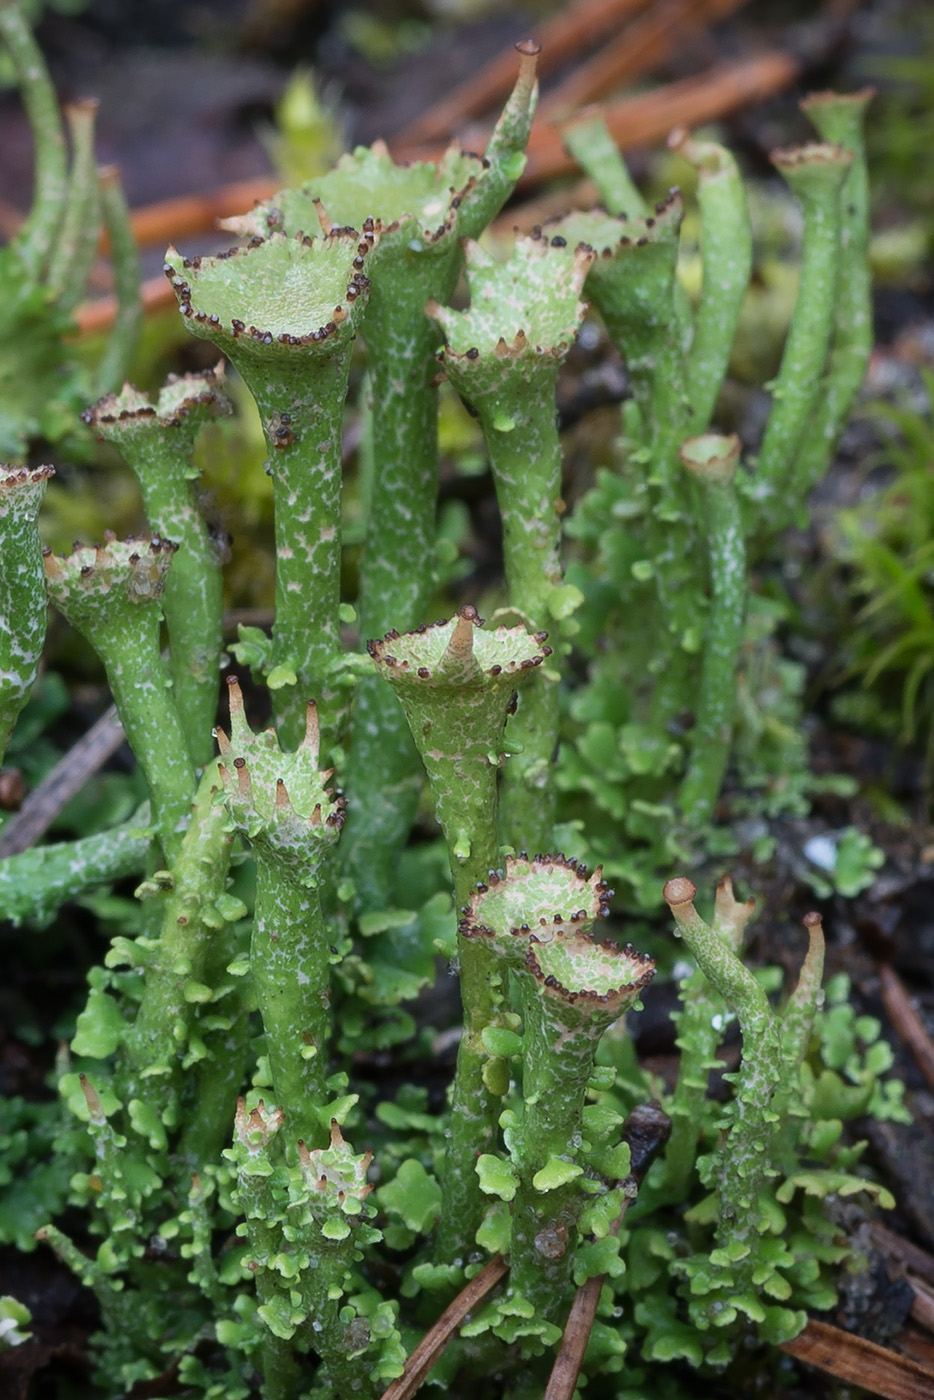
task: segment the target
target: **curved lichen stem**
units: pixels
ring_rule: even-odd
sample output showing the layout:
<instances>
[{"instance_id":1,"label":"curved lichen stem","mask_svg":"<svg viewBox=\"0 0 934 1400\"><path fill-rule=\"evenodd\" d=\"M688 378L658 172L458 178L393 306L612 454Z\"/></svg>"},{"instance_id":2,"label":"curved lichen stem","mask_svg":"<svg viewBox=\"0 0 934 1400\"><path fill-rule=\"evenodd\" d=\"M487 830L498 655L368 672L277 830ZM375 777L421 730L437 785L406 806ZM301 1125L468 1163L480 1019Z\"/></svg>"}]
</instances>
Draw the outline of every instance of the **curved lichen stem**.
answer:
<instances>
[{"instance_id":1,"label":"curved lichen stem","mask_svg":"<svg viewBox=\"0 0 934 1400\"><path fill-rule=\"evenodd\" d=\"M724 147L711 142L702 142L679 130L670 136L668 145L679 152L698 171L698 198L703 279L691 343L685 357L686 389L691 411L692 435L700 435L708 427L728 366L735 334L752 270L752 233L744 188L735 159Z\"/></svg>"},{"instance_id":2,"label":"curved lichen stem","mask_svg":"<svg viewBox=\"0 0 934 1400\"><path fill-rule=\"evenodd\" d=\"M41 548L37 525L37 519L48 481L55 472L51 466L12 468L0 466L0 549L2 553L0 572L0 763L5 752L15 720L27 700L37 675L46 629L47 608Z\"/></svg>"},{"instance_id":3,"label":"curved lichen stem","mask_svg":"<svg viewBox=\"0 0 934 1400\"><path fill-rule=\"evenodd\" d=\"M802 500L794 487L794 463L818 399L832 335L840 273L841 191L853 160L852 154L837 145L815 144L773 153L772 160L803 204L805 222L798 294L778 376L775 381L768 423L749 491L757 523L769 533L791 522Z\"/></svg>"},{"instance_id":4,"label":"curved lichen stem","mask_svg":"<svg viewBox=\"0 0 934 1400\"><path fill-rule=\"evenodd\" d=\"M738 663L743 640L747 592L745 532L733 479L740 453L739 438L708 434L682 443L681 458L686 468L700 484L704 495L711 597L687 771L679 792L679 807L689 825L699 827L712 817L729 759L736 699Z\"/></svg>"},{"instance_id":5,"label":"curved lichen stem","mask_svg":"<svg viewBox=\"0 0 934 1400\"><path fill-rule=\"evenodd\" d=\"M98 101L89 99L65 107L65 115L71 137L72 157L66 198L60 226L49 262L46 284L62 309L71 310L82 297L95 254L99 231L99 201L94 142Z\"/></svg>"},{"instance_id":6,"label":"curved lichen stem","mask_svg":"<svg viewBox=\"0 0 934 1400\"><path fill-rule=\"evenodd\" d=\"M97 885L104 885L143 872L152 842L147 832L148 805L128 821L101 833L75 840L34 847L0 861L0 918L11 921L16 926L27 920L46 921L63 902Z\"/></svg>"},{"instance_id":7,"label":"curved lichen stem","mask_svg":"<svg viewBox=\"0 0 934 1400\"><path fill-rule=\"evenodd\" d=\"M28 217L16 237L14 245L31 275L37 280L41 277L59 230L67 188L67 167L65 134L56 96L41 54L17 0L0 0L0 37L5 41L15 69L35 146L34 164L35 182L33 201Z\"/></svg>"},{"instance_id":8,"label":"curved lichen stem","mask_svg":"<svg viewBox=\"0 0 934 1400\"><path fill-rule=\"evenodd\" d=\"M601 201L608 212L616 216L643 217L650 213L649 206L633 181L625 161L600 112L594 111L575 120L563 129L562 136L565 147L596 186Z\"/></svg>"},{"instance_id":9,"label":"curved lichen stem","mask_svg":"<svg viewBox=\"0 0 934 1400\"><path fill-rule=\"evenodd\" d=\"M100 394L111 392L120 386L128 375L142 325L141 274L140 253L132 228L129 209L117 166L105 166L98 170L101 213L109 244L117 305L115 317L104 352L95 374L96 391Z\"/></svg>"},{"instance_id":10,"label":"curved lichen stem","mask_svg":"<svg viewBox=\"0 0 934 1400\"><path fill-rule=\"evenodd\" d=\"M795 463L795 490L799 497L815 486L828 467L831 455L865 377L873 340L871 277L869 258L869 187L864 128L867 107L875 92L870 88L852 94L820 93L805 99L801 105L824 141L840 144L854 157L841 189L841 226L838 281L831 352L813 417Z\"/></svg>"}]
</instances>

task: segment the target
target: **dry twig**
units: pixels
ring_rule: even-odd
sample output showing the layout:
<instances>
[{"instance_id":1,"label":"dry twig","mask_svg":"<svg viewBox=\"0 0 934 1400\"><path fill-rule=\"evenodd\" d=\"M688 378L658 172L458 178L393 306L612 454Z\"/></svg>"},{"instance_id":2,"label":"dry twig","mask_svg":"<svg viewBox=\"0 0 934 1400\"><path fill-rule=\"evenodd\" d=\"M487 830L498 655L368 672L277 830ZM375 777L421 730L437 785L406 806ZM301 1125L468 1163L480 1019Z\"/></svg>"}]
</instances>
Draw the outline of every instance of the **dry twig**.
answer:
<instances>
[{"instance_id":1,"label":"dry twig","mask_svg":"<svg viewBox=\"0 0 934 1400\"><path fill-rule=\"evenodd\" d=\"M802 1333L792 1341L782 1344L787 1353L844 1381L857 1385L887 1400L930 1400L934 1393L934 1371L894 1352L829 1324L811 1319Z\"/></svg>"}]
</instances>

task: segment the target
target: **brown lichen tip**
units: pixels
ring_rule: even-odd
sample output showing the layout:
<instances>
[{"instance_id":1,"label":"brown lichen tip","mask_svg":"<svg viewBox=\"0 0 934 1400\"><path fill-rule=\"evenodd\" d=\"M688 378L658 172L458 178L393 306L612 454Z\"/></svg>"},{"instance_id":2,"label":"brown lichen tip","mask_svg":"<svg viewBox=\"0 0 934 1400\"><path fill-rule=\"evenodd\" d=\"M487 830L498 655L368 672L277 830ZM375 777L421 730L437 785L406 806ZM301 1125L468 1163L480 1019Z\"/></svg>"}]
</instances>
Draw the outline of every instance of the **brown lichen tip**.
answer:
<instances>
[{"instance_id":1,"label":"brown lichen tip","mask_svg":"<svg viewBox=\"0 0 934 1400\"><path fill-rule=\"evenodd\" d=\"M299 1167L305 1186L313 1191L325 1208L342 1207L347 1200L362 1202L374 1188L366 1179L373 1153L369 1150L357 1156L343 1137L336 1119L331 1118L330 1141L328 1148L309 1150L303 1141L298 1142ZM309 1204L316 1205L313 1197Z\"/></svg>"},{"instance_id":2,"label":"brown lichen tip","mask_svg":"<svg viewBox=\"0 0 934 1400\"><path fill-rule=\"evenodd\" d=\"M532 634L522 627L502 627L486 631L475 607L466 604L455 616L402 635L392 629L380 640L367 641L367 651L388 680L395 684L437 686L512 684L537 667L551 654L551 649L543 644L548 634L541 632Z\"/></svg>"},{"instance_id":3,"label":"brown lichen tip","mask_svg":"<svg viewBox=\"0 0 934 1400\"><path fill-rule=\"evenodd\" d=\"M630 1009L655 975L655 962L646 954L639 953L629 945L622 947L610 941L599 941L578 931L560 931L547 943L540 941L534 931L530 937L524 967L551 997L565 1009L596 1018L604 1024Z\"/></svg>"},{"instance_id":4,"label":"brown lichen tip","mask_svg":"<svg viewBox=\"0 0 934 1400\"><path fill-rule=\"evenodd\" d=\"M487 882L479 884L460 922L459 931L464 937L493 939L513 957L524 956L524 943L532 933L542 943L563 932L586 932L596 920L607 916L613 892L602 878L602 867L597 867L589 878L585 866L559 853L529 857L524 854L507 858L504 873L491 871ZM516 939L524 941L522 950L514 946Z\"/></svg>"},{"instance_id":5,"label":"brown lichen tip","mask_svg":"<svg viewBox=\"0 0 934 1400\"><path fill-rule=\"evenodd\" d=\"M221 360L213 369L184 375L169 375L155 402L127 381L119 392L105 395L81 414L82 421L96 431L99 440L118 441L124 436L149 431L154 424L167 431L187 425L194 429L210 419L231 414L234 409L222 391L224 380L224 364Z\"/></svg>"},{"instance_id":6,"label":"brown lichen tip","mask_svg":"<svg viewBox=\"0 0 934 1400\"><path fill-rule=\"evenodd\" d=\"M56 474L52 465L28 466L22 465L0 464L0 520L10 513L26 520L38 512L48 480Z\"/></svg>"},{"instance_id":7,"label":"brown lichen tip","mask_svg":"<svg viewBox=\"0 0 934 1400\"><path fill-rule=\"evenodd\" d=\"M853 153L838 144L826 142L810 142L799 146L776 149L770 152L770 161L786 176L809 170L820 172L827 170L839 170L842 176L852 163Z\"/></svg>"},{"instance_id":8,"label":"brown lichen tip","mask_svg":"<svg viewBox=\"0 0 934 1400\"><path fill-rule=\"evenodd\" d=\"M274 728L254 734L247 721L239 682L235 676L227 677L231 727L230 738L220 726L214 731L222 759L217 768L224 788L226 805L236 826L252 836L262 833L278 847L308 856L337 839L345 817L345 799L326 785L334 769L319 771L319 725L315 702L307 704L305 736L295 753L282 753Z\"/></svg>"},{"instance_id":9,"label":"brown lichen tip","mask_svg":"<svg viewBox=\"0 0 934 1400\"><path fill-rule=\"evenodd\" d=\"M683 202L679 188L671 188L665 198L656 204L653 213L643 217L614 216L599 207L588 211L577 211L545 223L541 232L552 241L556 235L565 238L569 246L582 246L595 250L597 256L591 273L596 276L604 266L625 250L639 249L658 243L670 243L677 240L683 216Z\"/></svg>"},{"instance_id":10,"label":"brown lichen tip","mask_svg":"<svg viewBox=\"0 0 934 1400\"><path fill-rule=\"evenodd\" d=\"M442 326L446 339L444 357L451 369L489 373L484 362L490 357L534 364L560 361L568 351L587 309L580 297L589 268L595 257L593 249L583 244L573 245L559 235L549 239L538 228L529 236L518 237L510 259L498 263L476 243L466 239L467 279L472 303L467 311L454 311L430 300L425 311Z\"/></svg>"},{"instance_id":11,"label":"brown lichen tip","mask_svg":"<svg viewBox=\"0 0 934 1400\"><path fill-rule=\"evenodd\" d=\"M284 1124L284 1112L279 1108L267 1109L263 1099L259 1100L256 1106L248 1112L244 1100L241 1096L237 1101L234 1127L236 1140L253 1155L258 1155L276 1135Z\"/></svg>"},{"instance_id":12,"label":"brown lichen tip","mask_svg":"<svg viewBox=\"0 0 934 1400\"><path fill-rule=\"evenodd\" d=\"M666 882L662 892L664 900L672 909L689 904L693 901L697 893L697 889L691 880L685 877L674 877Z\"/></svg>"},{"instance_id":13,"label":"brown lichen tip","mask_svg":"<svg viewBox=\"0 0 934 1400\"><path fill-rule=\"evenodd\" d=\"M370 283L363 270L378 238L373 227L361 234L355 230L336 229L320 239L274 233L267 238L253 237L247 246L211 257L184 259L170 246L163 269L176 294L180 311L194 333L222 345L236 361L238 349L266 360L285 351L332 350L352 339L367 299Z\"/></svg>"},{"instance_id":14,"label":"brown lichen tip","mask_svg":"<svg viewBox=\"0 0 934 1400\"><path fill-rule=\"evenodd\" d=\"M799 109L810 117L816 109L835 107L852 107L859 108L868 104L877 94L877 89L871 85L850 93L840 93L828 90L809 94L799 101Z\"/></svg>"},{"instance_id":15,"label":"brown lichen tip","mask_svg":"<svg viewBox=\"0 0 934 1400\"><path fill-rule=\"evenodd\" d=\"M722 485L733 479L742 449L741 441L736 434L722 435L714 433L708 433L684 440L678 449L680 461L695 478L705 485Z\"/></svg>"},{"instance_id":16,"label":"brown lichen tip","mask_svg":"<svg viewBox=\"0 0 934 1400\"><path fill-rule=\"evenodd\" d=\"M137 539L131 536L121 542L108 530L103 544L84 546L77 543L72 554L58 558L49 550L43 551L47 584L52 600L68 614L75 610L80 612L84 604L114 596L141 605L158 600L164 591L166 577L177 545L163 538Z\"/></svg>"}]
</instances>

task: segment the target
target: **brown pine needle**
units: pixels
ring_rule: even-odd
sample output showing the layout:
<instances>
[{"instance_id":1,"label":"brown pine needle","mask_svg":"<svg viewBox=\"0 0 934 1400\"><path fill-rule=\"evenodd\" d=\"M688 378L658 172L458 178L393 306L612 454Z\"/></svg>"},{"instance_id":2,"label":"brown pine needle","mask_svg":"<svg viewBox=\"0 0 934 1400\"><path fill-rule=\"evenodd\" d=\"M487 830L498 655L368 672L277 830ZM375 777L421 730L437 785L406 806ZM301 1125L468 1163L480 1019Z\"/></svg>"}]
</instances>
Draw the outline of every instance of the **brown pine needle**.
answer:
<instances>
[{"instance_id":1,"label":"brown pine needle","mask_svg":"<svg viewBox=\"0 0 934 1400\"><path fill-rule=\"evenodd\" d=\"M816 1367L846 1382L855 1384L885 1400L930 1400L934 1393L934 1371L897 1353L826 1323L811 1319L802 1333L792 1341L783 1344L782 1349L799 1360Z\"/></svg>"}]
</instances>

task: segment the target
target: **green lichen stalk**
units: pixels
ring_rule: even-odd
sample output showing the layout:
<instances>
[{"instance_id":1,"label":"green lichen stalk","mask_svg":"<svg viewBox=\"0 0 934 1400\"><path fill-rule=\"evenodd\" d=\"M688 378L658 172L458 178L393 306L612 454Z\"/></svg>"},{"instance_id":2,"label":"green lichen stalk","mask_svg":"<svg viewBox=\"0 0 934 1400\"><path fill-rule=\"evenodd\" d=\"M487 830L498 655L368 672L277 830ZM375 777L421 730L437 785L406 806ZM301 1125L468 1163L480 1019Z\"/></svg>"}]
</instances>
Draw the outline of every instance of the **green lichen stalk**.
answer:
<instances>
[{"instance_id":1,"label":"green lichen stalk","mask_svg":"<svg viewBox=\"0 0 934 1400\"><path fill-rule=\"evenodd\" d=\"M186 734L192 763L200 768L210 760L213 751L212 736L217 707L223 612L221 567L223 541L213 539L199 507L191 457L201 425L231 410L219 389L222 371L208 371L200 375L171 376L154 403L128 383L119 394L108 395L82 416L101 440L110 442L122 452L139 482L149 526L153 533L171 540L179 547L162 598L170 645L168 665L176 706Z\"/></svg>"},{"instance_id":2,"label":"green lichen stalk","mask_svg":"<svg viewBox=\"0 0 934 1400\"><path fill-rule=\"evenodd\" d=\"M44 551L47 586L52 601L100 656L128 740L149 787L153 826L167 865L178 857L194 791L194 773L181 723L169 692L171 686L160 656L161 600L175 545L162 539L119 541L108 531L103 546L81 546L64 559Z\"/></svg>"},{"instance_id":3,"label":"green lichen stalk","mask_svg":"<svg viewBox=\"0 0 934 1400\"><path fill-rule=\"evenodd\" d=\"M588 880L584 869L560 856L507 859L504 879L494 878L475 893L461 929L466 940L490 944L515 970L521 989L523 1017L522 1060L523 1108L521 1118L507 1123L506 1136L517 1179L510 1250L510 1295L531 1304L537 1316L554 1325L567 1309L579 1215L586 1201L579 1180L585 1170L581 1152L583 1107L598 1045L605 1030L635 1003L655 972L652 961L627 947L597 942L591 931L594 920L607 914L610 892L598 868Z\"/></svg>"},{"instance_id":4,"label":"green lichen stalk","mask_svg":"<svg viewBox=\"0 0 934 1400\"><path fill-rule=\"evenodd\" d=\"M837 440L846 423L866 373L873 341L871 278L869 259L869 188L864 129L866 110L875 90L867 88L854 94L820 93L807 98L800 104L824 141L838 144L854 156L840 193L841 217L838 279L832 345L814 415L800 449L794 471L797 492L803 494L817 484L827 468Z\"/></svg>"},{"instance_id":5,"label":"green lichen stalk","mask_svg":"<svg viewBox=\"0 0 934 1400\"><path fill-rule=\"evenodd\" d=\"M744 188L735 159L719 144L694 140L681 130L669 138L669 142L698 172L698 197L703 280L690 345L685 357L686 389L691 411L692 434L701 435L708 427L728 366L732 347L752 269L752 233Z\"/></svg>"},{"instance_id":6,"label":"green lichen stalk","mask_svg":"<svg viewBox=\"0 0 934 1400\"><path fill-rule=\"evenodd\" d=\"M555 397L558 371L569 350L586 307L579 298L593 252L534 237L518 239L512 259L498 265L474 243L467 244L467 276L471 299L470 311L457 313L430 302L429 312L442 326L446 341L442 359L447 377L479 415L490 457L503 527L504 562L510 608L533 630L544 629L562 614L561 512L562 458ZM505 775L502 796L502 829L509 843L543 853L551 847L555 807L553 758L559 732L557 671L521 698L519 710L509 727L509 741L518 750Z\"/></svg>"},{"instance_id":7,"label":"green lichen stalk","mask_svg":"<svg viewBox=\"0 0 934 1400\"><path fill-rule=\"evenodd\" d=\"M396 689L427 772L436 814L448 846L456 908L465 908L475 887L500 863L497 830L497 779L506 722L517 688L550 654L542 633L533 635L518 627L484 631L475 609L468 605L454 618L400 637L390 632L383 640L368 642L368 650L383 677ZM448 1263L466 1258L485 1210L472 1165L478 1152L490 1151L496 1136L497 1097L483 1078L487 1056L481 1041L482 1032L499 1017L503 989L486 948L460 938L458 944L464 1024L451 1103L451 1136L446 1153L443 1205L437 1247L440 1259Z\"/></svg>"},{"instance_id":8,"label":"green lichen stalk","mask_svg":"<svg viewBox=\"0 0 934 1400\"><path fill-rule=\"evenodd\" d=\"M172 869L172 886L165 900L160 939L146 961L143 995L137 1015L125 1038L126 1061L122 1074L122 1095L133 1113L132 1098L159 1086L160 1095L181 1092L185 1069L204 1052L195 1031L197 1008L210 1003L213 995L207 972L212 943L228 918L245 913L245 906L233 898L225 909L227 876L232 838L224 809L216 800L219 781L216 771L209 768L201 779L177 861ZM225 1104L228 1121L236 1100L236 1094Z\"/></svg>"},{"instance_id":9,"label":"green lichen stalk","mask_svg":"<svg viewBox=\"0 0 934 1400\"><path fill-rule=\"evenodd\" d=\"M305 737L295 753L283 753L272 729L255 735L247 725L238 681L230 679L231 736L218 729L224 797L233 824L250 838L257 861L257 885L251 953L251 971L265 1030L270 1071L277 1104L284 1112L290 1139L317 1145L329 1121L327 1085L331 1027L330 998L330 937L321 907L320 872L330 848L337 842L343 819L343 801L325 786L330 772L318 772L319 738L316 706L308 703Z\"/></svg>"},{"instance_id":10,"label":"green lichen stalk","mask_svg":"<svg viewBox=\"0 0 934 1400\"><path fill-rule=\"evenodd\" d=\"M800 495L794 489L794 461L813 425L812 414L818 404L833 331L840 273L841 192L853 161L853 154L841 146L823 143L773 152L772 160L802 204L805 224L798 294L778 376L774 382L772 406L750 491L757 520L768 533L791 522L800 504Z\"/></svg>"},{"instance_id":11,"label":"green lichen stalk","mask_svg":"<svg viewBox=\"0 0 934 1400\"><path fill-rule=\"evenodd\" d=\"M461 237L477 234L498 211L518 179L535 104L535 45L520 46L520 78L482 158L451 147L440 161L396 165L382 141L344 156L333 171L296 191L282 191L247 215L225 223L237 232L265 236L272 228L290 234L320 226L326 234L337 224L361 227L369 216L377 220L380 242L368 268L371 286L365 326L371 401L371 449L376 466L369 496L357 611L361 636L379 636L391 627L407 630L423 621L433 591L438 473L436 364L437 332L423 312L429 300L449 301L462 264ZM396 863L411 827L420 788L419 761L401 709L375 676L362 676L356 689L347 780L353 798L342 843L343 864L355 885L359 909L377 909L390 904Z\"/></svg>"},{"instance_id":12,"label":"green lichen stalk","mask_svg":"<svg viewBox=\"0 0 934 1400\"><path fill-rule=\"evenodd\" d=\"M17 0L0 0L0 36L6 45L13 62L35 144L35 185L32 205L28 217L16 236L15 245L19 256L34 279L41 276L58 232L67 190L67 167L65 134L54 90L42 57Z\"/></svg>"},{"instance_id":13,"label":"green lichen stalk","mask_svg":"<svg viewBox=\"0 0 934 1400\"><path fill-rule=\"evenodd\" d=\"M17 927L25 921L47 922L62 904L96 885L106 885L143 871L151 846L151 836L147 829L149 806L145 807L128 821L101 833L77 840L34 847L0 861L0 917Z\"/></svg>"},{"instance_id":14,"label":"green lichen stalk","mask_svg":"<svg viewBox=\"0 0 934 1400\"><path fill-rule=\"evenodd\" d=\"M65 115L71 139L72 159L64 210L48 268L47 287L63 309L72 310L81 298L95 257L100 219L99 196L94 143L96 115L99 105L96 100L85 100L65 107Z\"/></svg>"},{"instance_id":15,"label":"green lichen stalk","mask_svg":"<svg viewBox=\"0 0 934 1400\"><path fill-rule=\"evenodd\" d=\"M737 686L737 672L743 639L748 585L744 525L733 480L740 453L739 438L707 434L681 444L681 461L700 486L704 497L710 582L710 604L687 771L681 786L679 805L687 822L697 828L711 819L730 755Z\"/></svg>"},{"instance_id":16,"label":"green lichen stalk","mask_svg":"<svg viewBox=\"0 0 934 1400\"><path fill-rule=\"evenodd\" d=\"M257 402L270 455L267 464L274 483L276 546L276 611L271 648L252 634L239 652L240 659L259 663L272 690L282 742L293 749L301 740L306 695L316 695L321 706L325 751L340 731L342 704L332 676L341 655L339 629L341 542L341 431L352 344L367 299L369 281L363 273L377 237L371 224L362 233L340 229L321 239L276 234L220 257L183 259L170 248L165 268L191 332L216 344L234 363Z\"/></svg>"},{"instance_id":17,"label":"green lichen stalk","mask_svg":"<svg viewBox=\"0 0 934 1400\"><path fill-rule=\"evenodd\" d=\"M117 304L114 323L95 377L97 393L111 393L125 381L139 338L143 316L141 293L141 270L140 255L131 224L130 213L118 170L115 165L99 168L98 175L102 218L109 242Z\"/></svg>"},{"instance_id":18,"label":"green lichen stalk","mask_svg":"<svg viewBox=\"0 0 934 1400\"><path fill-rule=\"evenodd\" d=\"M16 718L26 702L37 675L46 629L47 609L41 547L36 523L48 480L55 473L50 465L33 468L0 467L0 763L5 752Z\"/></svg>"}]
</instances>

